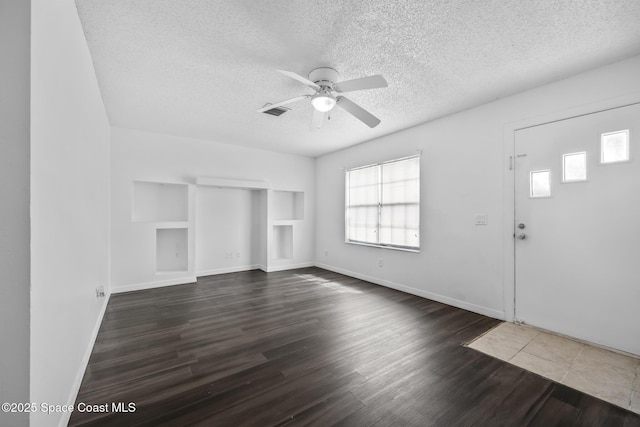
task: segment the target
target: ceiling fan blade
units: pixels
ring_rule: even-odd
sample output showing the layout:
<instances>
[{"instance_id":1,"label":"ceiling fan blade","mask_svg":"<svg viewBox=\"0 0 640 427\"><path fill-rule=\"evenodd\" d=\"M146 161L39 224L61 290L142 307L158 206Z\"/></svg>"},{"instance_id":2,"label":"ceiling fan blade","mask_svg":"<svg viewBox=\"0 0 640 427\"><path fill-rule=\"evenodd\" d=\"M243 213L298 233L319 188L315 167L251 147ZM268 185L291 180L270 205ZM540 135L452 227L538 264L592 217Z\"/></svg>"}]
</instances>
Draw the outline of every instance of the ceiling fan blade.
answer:
<instances>
[{"instance_id":1,"label":"ceiling fan blade","mask_svg":"<svg viewBox=\"0 0 640 427\"><path fill-rule=\"evenodd\" d=\"M346 92L379 88L388 87L388 84L384 77L380 75L375 75L341 82L334 85L334 90L338 92Z\"/></svg>"},{"instance_id":2,"label":"ceiling fan blade","mask_svg":"<svg viewBox=\"0 0 640 427\"><path fill-rule=\"evenodd\" d=\"M327 114L326 112L321 112L317 110L314 107L313 120L312 118L311 130L317 130L321 128L326 118Z\"/></svg>"},{"instance_id":3,"label":"ceiling fan blade","mask_svg":"<svg viewBox=\"0 0 640 427\"><path fill-rule=\"evenodd\" d=\"M380 123L380 119L377 118L370 113L347 98L343 96L338 96L337 99L336 105L348 112L371 128L375 127Z\"/></svg>"},{"instance_id":4,"label":"ceiling fan blade","mask_svg":"<svg viewBox=\"0 0 640 427\"><path fill-rule=\"evenodd\" d=\"M256 111L260 113L274 108L295 102L300 101L298 100L306 99L311 97L311 95L304 95L286 100L272 104L265 105L265 106Z\"/></svg>"},{"instance_id":5,"label":"ceiling fan blade","mask_svg":"<svg viewBox=\"0 0 640 427\"><path fill-rule=\"evenodd\" d=\"M276 70L279 72L300 82L310 87L315 90L320 90L320 86L313 82L293 72L282 70Z\"/></svg>"}]
</instances>

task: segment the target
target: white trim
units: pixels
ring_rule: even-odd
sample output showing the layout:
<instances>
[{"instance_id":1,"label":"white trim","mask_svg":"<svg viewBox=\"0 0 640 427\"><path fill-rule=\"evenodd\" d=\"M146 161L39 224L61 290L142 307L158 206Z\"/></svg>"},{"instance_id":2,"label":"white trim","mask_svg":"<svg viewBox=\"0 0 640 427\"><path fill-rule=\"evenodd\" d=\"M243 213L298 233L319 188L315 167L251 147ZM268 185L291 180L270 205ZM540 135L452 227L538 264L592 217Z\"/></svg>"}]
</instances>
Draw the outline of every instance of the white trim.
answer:
<instances>
[{"instance_id":1,"label":"white trim","mask_svg":"<svg viewBox=\"0 0 640 427\"><path fill-rule=\"evenodd\" d=\"M195 183L199 186L210 186L222 188L236 188L250 190L260 190L269 189L270 187L269 183L265 181L253 180L207 177L196 177Z\"/></svg>"},{"instance_id":2,"label":"white trim","mask_svg":"<svg viewBox=\"0 0 640 427\"><path fill-rule=\"evenodd\" d=\"M587 182L588 172L589 174L588 167L588 160L589 160L587 151L579 151L581 152L566 153L562 154L562 171L561 184L577 183L582 182ZM578 155L584 155L585 179L572 179L566 180L566 161L567 157L571 156L575 156Z\"/></svg>"},{"instance_id":3,"label":"white trim","mask_svg":"<svg viewBox=\"0 0 640 427\"><path fill-rule=\"evenodd\" d=\"M155 184L161 184L178 185L187 186L190 184L187 182L176 180L164 180L152 179L136 178L131 181L133 182L137 182Z\"/></svg>"},{"instance_id":4,"label":"white trim","mask_svg":"<svg viewBox=\"0 0 640 427\"><path fill-rule=\"evenodd\" d=\"M173 279L133 284L118 286L112 286L111 292L115 294L140 290L150 289L177 285L193 283L197 282L197 277L221 274L254 270L259 269L265 272L273 272L289 270L301 268L312 267L316 265L313 261L304 263L268 267L263 265L255 265L236 267L225 268L201 271L197 272L197 276L191 276Z\"/></svg>"},{"instance_id":5,"label":"white trim","mask_svg":"<svg viewBox=\"0 0 640 427\"><path fill-rule=\"evenodd\" d=\"M378 278L362 274L321 263L316 263L315 266L324 269L369 282L378 285L401 291L410 294L442 303L448 305L501 320L505 320L505 313L499 310L494 309L470 303L420 289L415 288Z\"/></svg>"},{"instance_id":6,"label":"white trim","mask_svg":"<svg viewBox=\"0 0 640 427\"><path fill-rule=\"evenodd\" d=\"M421 151L417 154L407 156L390 160L382 161L379 162L366 165L349 168L345 168L345 172L355 171L354 170L362 169L375 166L379 166L384 164L402 161L414 158L420 158L422 154L422 150L418 150Z\"/></svg>"},{"instance_id":7,"label":"white trim","mask_svg":"<svg viewBox=\"0 0 640 427\"><path fill-rule=\"evenodd\" d=\"M180 278L158 281L133 284L118 286L112 286L112 294L122 293L126 292L149 289L162 287L192 283L195 283L198 279L194 276L189 276Z\"/></svg>"},{"instance_id":8,"label":"white trim","mask_svg":"<svg viewBox=\"0 0 640 427\"><path fill-rule=\"evenodd\" d=\"M630 129L624 129L622 130L603 133L600 136L600 158L599 163L602 165L614 164L619 163L629 162L631 159L630 153L631 149L630 133ZM604 146L603 142L605 137L611 135L619 134L621 133L626 134L626 159L620 160L610 161L604 162Z\"/></svg>"},{"instance_id":9,"label":"white trim","mask_svg":"<svg viewBox=\"0 0 640 427\"><path fill-rule=\"evenodd\" d=\"M391 249L420 252L420 219L421 199L420 184L422 163L421 154L390 160L369 165L361 166L345 170L344 174L345 180L345 212L344 221L345 227L344 231L345 243L352 244L372 246ZM388 182L385 182L384 167L391 164L410 161L416 159L418 160L417 189L418 198L417 202L403 202L407 205L416 205L418 210L418 220L417 229L418 239L417 246L399 245L380 242L381 238L381 225L383 221L382 214L384 207L390 205L383 202L383 186ZM376 170L377 200L377 216L375 233L376 241L362 241L351 238L351 221L353 206L352 208L350 196L352 192L351 179L351 173L367 169L375 169ZM402 228L408 230L406 221ZM369 204L368 207L373 207L373 204ZM366 225L372 226L373 222Z\"/></svg>"},{"instance_id":10,"label":"white trim","mask_svg":"<svg viewBox=\"0 0 640 427\"><path fill-rule=\"evenodd\" d=\"M416 248L397 246L385 244L380 244L364 242L356 241L345 240L345 243L354 245L371 247L383 249L388 249L400 251L416 253L420 253L420 247L416 247Z\"/></svg>"},{"instance_id":11,"label":"white trim","mask_svg":"<svg viewBox=\"0 0 640 427\"><path fill-rule=\"evenodd\" d=\"M111 294L107 294L105 298L92 332L91 338L82 358L68 397L67 402L68 405L74 405L91 355L106 311ZM67 426L71 417L72 411L63 411L60 421L58 425L61 427Z\"/></svg>"},{"instance_id":12,"label":"white trim","mask_svg":"<svg viewBox=\"0 0 640 427\"><path fill-rule=\"evenodd\" d=\"M543 169L541 170L537 170L529 171L529 188L530 186L529 197L530 199L551 198L552 196L551 186L552 178L552 173L551 169ZM542 173L546 173L544 172L548 173L549 193L550 194L538 196L534 195L533 182L533 174Z\"/></svg>"},{"instance_id":13,"label":"white trim","mask_svg":"<svg viewBox=\"0 0 640 427\"><path fill-rule=\"evenodd\" d=\"M233 267L229 267L207 270L197 271L195 276L199 277L215 275L247 271L259 269L262 267L256 264L256 265L241 266Z\"/></svg>"},{"instance_id":14,"label":"white trim","mask_svg":"<svg viewBox=\"0 0 640 427\"><path fill-rule=\"evenodd\" d=\"M283 219L279 220L274 220L272 221L274 226L279 225L295 225L305 220L303 219ZM278 191L280 190L276 190L274 191Z\"/></svg>"},{"instance_id":15,"label":"white trim","mask_svg":"<svg viewBox=\"0 0 640 427\"><path fill-rule=\"evenodd\" d=\"M317 265L316 263L312 262L306 262L304 263L295 264L287 265L275 266L271 266L264 268L264 265L259 268L266 272L275 272L302 268L313 267Z\"/></svg>"},{"instance_id":16,"label":"white trim","mask_svg":"<svg viewBox=\"0 0 640 427\"><path fill-rule=\"evenodd\" d=\"M272 189L274 191L286 192L301 193L305 193L305 190L301 189L296 189L288 187L279 187L277 188L269 188Z\"/></svg>"}]
</instances>

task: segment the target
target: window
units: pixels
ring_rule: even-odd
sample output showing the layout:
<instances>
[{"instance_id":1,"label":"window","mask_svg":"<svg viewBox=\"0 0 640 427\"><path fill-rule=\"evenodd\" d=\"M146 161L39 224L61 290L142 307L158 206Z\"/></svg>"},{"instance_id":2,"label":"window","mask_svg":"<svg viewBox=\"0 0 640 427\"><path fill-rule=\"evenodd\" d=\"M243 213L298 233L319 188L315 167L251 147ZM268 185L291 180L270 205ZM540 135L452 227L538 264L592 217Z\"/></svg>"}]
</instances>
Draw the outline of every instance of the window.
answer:
<instances>
[{"instance_id":1,"label":"window","mask_svg":"<svg viewBox=\"0 0 640 427\"><path fill-rule=\"evenodd\" d=\"M601 137L601 163L611 163L629 161L629 130L623 130L614 132L602 134Z\"/></svg>"},{"instance_id":2,"label":"window","mask_svg":"<svg viewBox=\"0 0 640 427\"><path fill-rule=\"evenodd\" d=\"M563 154L563 182L569 182L586 181L587 177L587 173L586 152Z\"/></svg>"},{"instance_id":3,"label":"window","mask_svg":"<svg viewBox=\"0 0 640 427\"><path fill-rule=\"evenodd\" d=\"M419 250L419 220L420 200L419 193L420 157L416 156L353 169L346 171L346 207L345 211L346 241L350 243L358 243L395 248L413 250Z\"/></svg>"},{"instance_id":4,"label":"window","mask_svg":"<svg viewBox=\"0 0 640 427\"><path fill-rule=\"evenodd\" d=\"M551 193L550 182L550 170L541 170L537 171L530 171L530 197L535 198L550 197Z\"/></svg>"}]
</instances>

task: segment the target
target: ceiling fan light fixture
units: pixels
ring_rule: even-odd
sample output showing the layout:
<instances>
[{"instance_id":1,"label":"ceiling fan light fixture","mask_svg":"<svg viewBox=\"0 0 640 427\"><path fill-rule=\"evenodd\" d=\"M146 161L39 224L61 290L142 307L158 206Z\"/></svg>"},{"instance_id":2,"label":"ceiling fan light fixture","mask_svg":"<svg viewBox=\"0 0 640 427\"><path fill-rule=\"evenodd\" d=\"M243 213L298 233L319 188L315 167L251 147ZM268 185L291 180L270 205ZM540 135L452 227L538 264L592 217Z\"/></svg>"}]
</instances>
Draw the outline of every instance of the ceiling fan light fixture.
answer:
<instances>
[{"instance_id":1,"label":"ceiling fan light fixture","mask_svg":"<svg viewBox=\"0 0 640 427\"><path fill-rule=\"evenodd\" d=\"M322 67L312 70L309 74L309 78L305 78L294 72L277 70L281 73L303 84L314 91L314 94L303 95L265 106L256 111L263 113L310 97L314 112L311 129L319 129L324 121L328 119L328 114L336 105L372 129L380 124L380 120L369 112L341 94L348 92L389 87L387 82L382 75L375 75L343 81L338 81L339 75L336 70L326 67Z\"/></svg>"},{"instance_id":2,"label":"ceiling fan light fixture","mask_svg":"<svg viewBox=\"0 0 640 427\"><path fill-rule=\"evenodd\" d=\"M334 108L336 104L336 98L327 91L320 91L311 98L311 102L313 106L317 111L322 112L327 112Z\"/></svg>"}]
</instances>

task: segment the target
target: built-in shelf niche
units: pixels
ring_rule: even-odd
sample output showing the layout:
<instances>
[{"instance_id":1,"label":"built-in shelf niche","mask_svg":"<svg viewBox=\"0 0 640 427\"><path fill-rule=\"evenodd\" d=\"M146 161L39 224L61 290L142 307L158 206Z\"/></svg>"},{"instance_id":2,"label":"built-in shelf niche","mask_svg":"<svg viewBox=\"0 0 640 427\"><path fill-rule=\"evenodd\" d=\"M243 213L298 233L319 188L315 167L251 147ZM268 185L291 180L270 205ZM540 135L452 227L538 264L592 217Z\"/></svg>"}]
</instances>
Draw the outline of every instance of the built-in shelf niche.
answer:
<instances>
[{"instance_id":1,"label":"built-in shelf niche","mask_svg":"<svg viewBox=\"0 0 640 427\"><path fill-rule=\"evenodd\" d=\"M273 219L277 221L280 220L304 220L304 192L273 190Z\"/></svg>"},{"instance_id":2,"label":"built-in shelf niche","mask_svg":"<svg viewBox=\"0 0 640 427\"><path fill-rule=\"evenodd\" d=\"M156 272L161 273L184 272L188 271L188 228L162 228L156 230Z\"/></svg>"},{"instance_id":3,"label":"built-in shelf niche","mask_svg":"<svg viewBox=\"0 0 640 427\"><path fill-rule=\"evenodd\" d=\"M132 220L135 222L161 222L188 221L188 185L184 184L178 184L138 181L133 181L133 199Z\"/></svg>"},{"instance_id":4,"label":"built-in shelf niche","mask_svg":"<svg viewBox=\"0 0 640 427\"><path fill-rule=\"evenodd\" d=\"M272 259L293 259L293 225L273 225L272 248Z\"/></svg>"}]
</instances>

